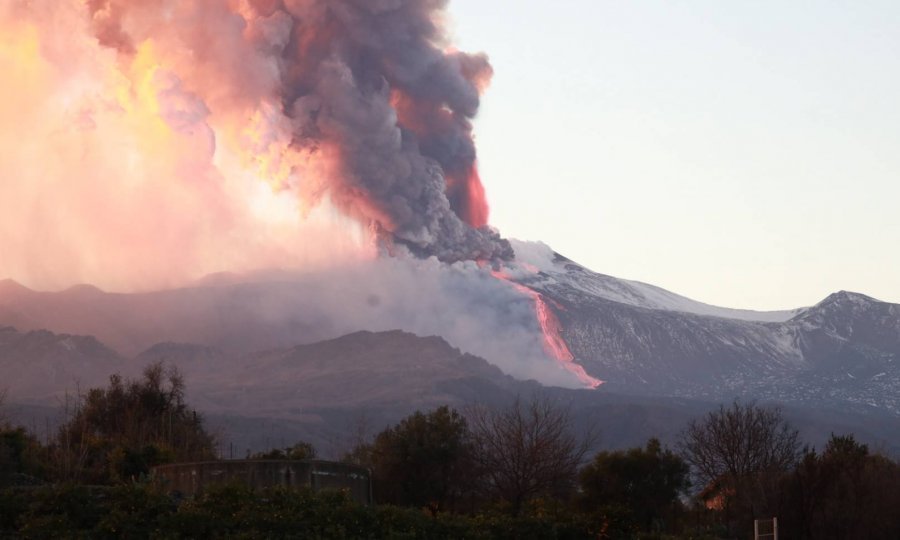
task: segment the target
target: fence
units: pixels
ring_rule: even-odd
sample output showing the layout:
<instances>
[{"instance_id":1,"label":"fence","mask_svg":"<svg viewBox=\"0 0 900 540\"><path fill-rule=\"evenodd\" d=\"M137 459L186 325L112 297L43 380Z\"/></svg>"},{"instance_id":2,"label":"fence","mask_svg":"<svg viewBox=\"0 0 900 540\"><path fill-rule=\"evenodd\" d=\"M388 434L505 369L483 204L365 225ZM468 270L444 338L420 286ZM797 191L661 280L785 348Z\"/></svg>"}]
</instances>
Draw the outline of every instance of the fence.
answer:
<instances>
[{"instance_id":1,"label":"fence","mask_svg":"<svg viewBox=\"0 0 900 540\"><path fill-rule=\"evenodd\" d=\"M218 461L161 465L153 468L153 474L157 482L168 491L185 496L193 496L212 485L239 482L254 488L281 487L291 489L309 488L316 492L325 489L348 490L353 499L363 504L372 504L370 476L367 469L347 464L315 460L296 461L282 460L222 460Z\"/></svg>"}]
</instances>

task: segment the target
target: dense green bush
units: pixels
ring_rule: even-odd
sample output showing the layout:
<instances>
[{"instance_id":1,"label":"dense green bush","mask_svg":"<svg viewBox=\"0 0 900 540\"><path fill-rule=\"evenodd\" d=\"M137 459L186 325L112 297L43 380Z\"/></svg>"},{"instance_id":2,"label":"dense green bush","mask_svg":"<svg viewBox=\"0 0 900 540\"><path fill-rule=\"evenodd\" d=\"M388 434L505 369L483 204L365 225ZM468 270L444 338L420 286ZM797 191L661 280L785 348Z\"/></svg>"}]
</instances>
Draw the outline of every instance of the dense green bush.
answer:
<instances>
[{"instance_id":1,"label":"dense green bush","mask_svg":"<svg viewBox=\"0 0 900 540\"><path fill-rule=\"evenodd\" d=\"M474 465L466 419L454 409L441 407L429 413L415 412L396 425L378 434L367 453L370 457L370 463L365 464L373 470L375 499L381 503L405 505L419 508L426 507L434 513L455 509L458 500L471 490Z\"/></svg>"},{"instance_id":2,"label":"dense green bush","mask_svg":"<svg viewBox=\"0 0 900 540\"><path fill-rule=\"evenodd\" d=\"M589 465L583 468L580 475L581 489L580 500L583 510L605 509L624 520L632 520L639 530L660 532L671 531L681 509L680 497L689 489L689 466L677 455L662 446L658 439L650 439L644 448L634 448L623 451L606 451L598 453Z\"/></svg>"},{"instance_id":3,"label":"dense green bush","mask_svg":"<svg viewBox=\"0 0 900 540\"><path fill-rule=\"evenodd\" d=\"M561 539L604 538L599 533L606 525L587 516L570 513L563 508L534 507L519 517L498 513L463 516L443 513L435 515L423 510L390 506L367 507L353 502L345 493L333 492L290 491L282 489L255 491L240 485L220 486L179 505L151 485L136 484L113 487L56 486L0 491L0 537L16 535L27 538L234 538L421 539Z\"/></svg>"},{"instance_id":4,"label":"dense green bush","mask_svg":"<svg viewBox=\"0 0 900 540\"><path fill-rule=\"evenodd\" d=\"M34 436L21 426L0 425L0 487L39 483L46 474L47 451Z\"/></svg>"}]
</instances>

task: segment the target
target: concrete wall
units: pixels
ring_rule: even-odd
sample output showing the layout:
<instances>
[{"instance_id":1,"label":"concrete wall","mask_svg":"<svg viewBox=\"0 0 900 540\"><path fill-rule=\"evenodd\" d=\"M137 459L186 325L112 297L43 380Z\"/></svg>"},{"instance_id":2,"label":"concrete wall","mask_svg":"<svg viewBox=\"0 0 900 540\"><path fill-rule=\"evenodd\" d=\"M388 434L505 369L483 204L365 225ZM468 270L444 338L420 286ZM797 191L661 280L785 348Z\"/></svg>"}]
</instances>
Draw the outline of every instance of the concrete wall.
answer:
<instances>
[{"instance_id":1,"label":"concrete wall","mask_svg":"<svg viewBox=\"0 0 900 540\"><path fill-rule=\"evenodd\" d=\"M329 490L348 490L354 500L363 504L371 504L370 476L368 469L348 464L314 460L297 461L285 460L224 460L218 461L172 464L153 467L154 478L169 492L187 496L194 496L208 486L238 482L243 483L257 489L280 487L291 489L310 488L314 491Z\"/></svg>"}]
</instances>

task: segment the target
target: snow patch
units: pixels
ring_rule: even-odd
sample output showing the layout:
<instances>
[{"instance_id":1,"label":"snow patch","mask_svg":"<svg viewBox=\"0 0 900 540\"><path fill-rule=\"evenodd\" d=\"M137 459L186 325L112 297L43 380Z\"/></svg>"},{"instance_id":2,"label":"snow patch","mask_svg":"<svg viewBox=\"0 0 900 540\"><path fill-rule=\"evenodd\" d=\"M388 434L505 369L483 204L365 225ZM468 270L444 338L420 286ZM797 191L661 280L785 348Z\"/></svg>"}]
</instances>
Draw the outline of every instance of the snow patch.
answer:
<instances>
[{"instance_id":1,"label":"snow patch","mask_svg":"<svg viewBox=\"0 0 900 540\"><path fill-rule=\"evenodd\" d=\"M516 261L524 266L529 265L546 276L544 279L531 275L527 286L541 289L557 284L570 287L579 292L624 304L650 309L684 312L700 315L757 322L785 322L800 313L802 309L763 312L714 306L687 298L658 287L637 281L627 280L596 273L574 262L557 262L557 255L548 245L538 242L528 242L516 240L509 240L516 254ZM528 272L521 267L509 275L514 279L526 279Z\"/></svg>"}]
</instances>

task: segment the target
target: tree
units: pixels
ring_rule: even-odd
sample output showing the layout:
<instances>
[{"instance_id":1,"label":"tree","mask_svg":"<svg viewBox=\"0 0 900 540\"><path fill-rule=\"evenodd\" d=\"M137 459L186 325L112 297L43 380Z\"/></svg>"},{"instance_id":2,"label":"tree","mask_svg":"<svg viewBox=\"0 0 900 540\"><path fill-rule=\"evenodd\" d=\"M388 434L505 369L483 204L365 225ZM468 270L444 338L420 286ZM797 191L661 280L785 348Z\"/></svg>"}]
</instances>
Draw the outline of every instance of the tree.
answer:
<instances>
[{"instance_id":1,"label":"tree","mask_svg":"<svg viewBox=\"0 0 900 540\"><path fill-rule=\"evenodd\" d=\"M622 451L606 451L598 453L591 462L580 472L581 501L584 509L589 511L605 507L622 506L629 511L637 524L643 529L661 528L663 520L674 513L680 505L679 496L687 490L690 484L688 480L689 468L683 459L667 448L663 448L657 439L651 438L645 446Z\"/></svg>"},{"instance_id":2,"label":"tree","mask_svg":"<svg viewBox=\"0 0 900 540\"><path fill-rule=\"evenodd\" d=\"M730 407L720 406L717 411L712 411L702 420L693 420L681 435L680 446L683 455L690 465L701 484L705 485L724 476L735 478L743 478L765 471L784 471L797 462L800 450L797 431L784 420L779 409L762 407L751 404L744 405L736 401Z\"/></svg>"},{"instance_id":3,"label":"tree","mask_svg":"<svg viewBox=\"0 0 900 540\"><path fill-rule=\"evenodd\" d=\"M283 449L273 449L266 452L262 452L251 455L249 459L278 460L308 460L317 458L317 451L311 443L300 441L291 446Z\"/></svg>"},{"instance_id":4,"label":"tree","mask_svg":"<svg viewBox=\"0 0 900 540\"><path fill-rule=\"evenodd\" d=\"M368 458L373 471L376 498L381 502L426 507L433 513L454 508L456 502L466 489L471 473L472 456L466 420L455 410L443 406L429 413L416 412L393 427L379 433L370 448L358 448L352 453L358 458Z\"/></svg>"},{"instance_id":5,"label":"tree","mask_svg":"<svg viewBox=\"0 0 900 540\"><path fill-rule=\"evenodd\" d=\"M715 489L713 495L723 501L727 524L734 502L739 505L737 509L748 513L750 522L762 511L771 511L775 504L772 498L779 476L797 463L800 452L797 430L785 421L779 409L756 406L753 402L745 405L735 400L730 407L720 406L718 410L709 412L702 420L692 420L681 435L679 445L683 456L690 465L694 476L700 486Z\"/></svg>"},{"instance_id":6,"label":"tree","mask_svg":"<svg viewBox=\"0 0 900 540\"><path fill-rule=\"evenodd\" d=\"M591 432L580 438L576 435L569 410L555 405L547 399L535 398L525 404L518 397L511 406L501 409L473 408L470 417L475 456L485 493L508 504L511 515L518 516L526 503L535 498L545 496L560 498L568 496L573 490L578 468L595 439Z\"/></svg>"},{"instance_id":7,"label":"tree","mask_svg":"<svg viewBox=\"0 0 900 540\"><path fill-rule=\"evenodd\" d=\"M0 487L24 483L37 483L39 478L45 475L46 450L35 437L26 431L24 427L0 423Z\"/></svg>"},{"instance_id":8,"label":"tree","mask_svg":"<svg viewBox=\"0 0 900 540\"><path fill-rule=\"evenodd\" d=\"M900 515L896 510L900 505L900 464L884 456L870 453L867 445L857 442L852 435L840 436L832 435L823 452L807 451L796 470L786 476L784 483L785 518L780 526L787 537L803 539L821 539L825 540L846 538L889 539L900 538Z\"/></svg>"},{"instance_id":9,"label":"tree","mask_svg":"<svg viewBox=\"0 0 900 540\"><path fill-rule=\"evenodd\" d=\"M55 446L60 478L67 480L77 480L95 483L106 483L120 481L148 472L149 467L166 462L211 459L215 457L215 439L204 429L201 416L185 404L183 378L174 367L167 369L160 363L153 363L145 368L142 379L125 381L120 375L111 375L108 387L91 389L76 402L73 415L61 426Z\"/></svg>"},{"instance_id":10,"label":"tree","mask_svg":"<svg viewBox=\"0 0 900 540\"><path fill-rule=\"evenodd\" d=\"M29 484L38 483L45 473L46 457L46 448L30 433L24 427L11 424L4 413L4 406L6 391L0 391L0 487L24 483Z\"/></svg>"}]
</instances>

